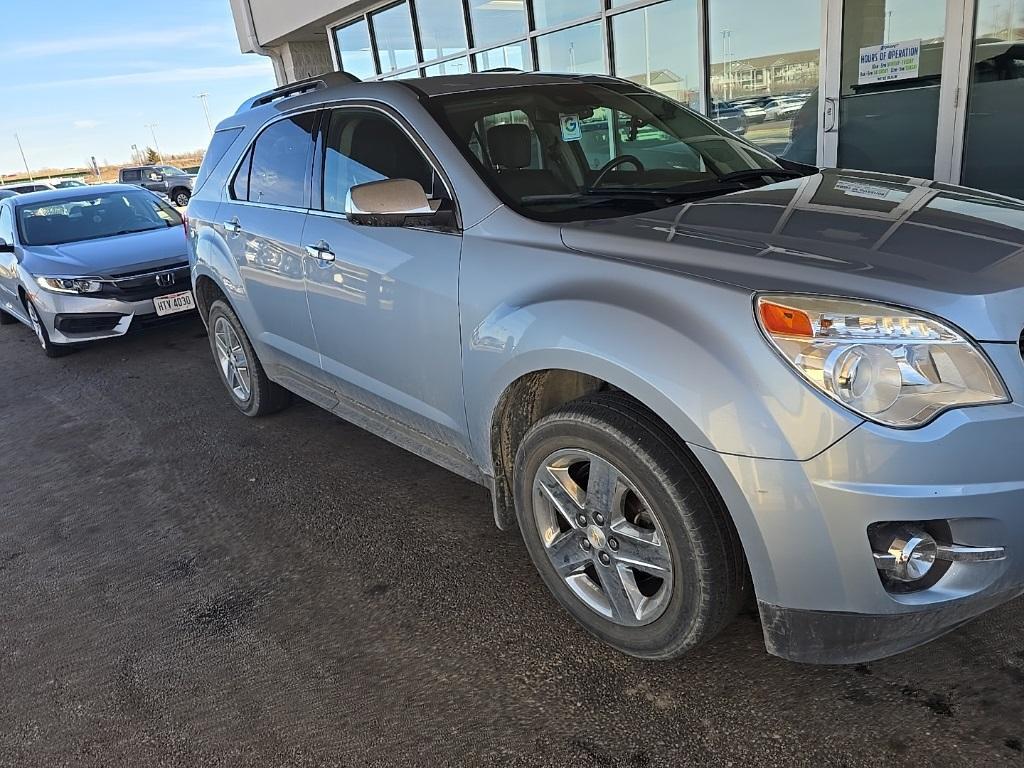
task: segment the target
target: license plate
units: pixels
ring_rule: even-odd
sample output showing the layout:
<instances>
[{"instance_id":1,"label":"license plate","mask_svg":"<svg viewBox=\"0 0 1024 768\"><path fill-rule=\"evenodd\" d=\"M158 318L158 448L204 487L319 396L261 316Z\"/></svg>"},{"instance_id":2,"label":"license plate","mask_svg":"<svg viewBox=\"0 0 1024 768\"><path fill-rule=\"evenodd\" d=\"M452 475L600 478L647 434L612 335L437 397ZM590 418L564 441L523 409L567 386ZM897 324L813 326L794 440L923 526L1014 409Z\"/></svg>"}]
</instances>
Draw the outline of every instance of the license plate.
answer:
<instances>
[{"instance_id":1,"label":"license plate","mask_svg":"<svg viewBox=\"0 0 1024 768\"><path fill-rule=\"evenodd\" d=\"M185 291L155 298L154 303L157 316L163 316L195 309L196 305L191 291Z\"/></svg>"}]
</instances>

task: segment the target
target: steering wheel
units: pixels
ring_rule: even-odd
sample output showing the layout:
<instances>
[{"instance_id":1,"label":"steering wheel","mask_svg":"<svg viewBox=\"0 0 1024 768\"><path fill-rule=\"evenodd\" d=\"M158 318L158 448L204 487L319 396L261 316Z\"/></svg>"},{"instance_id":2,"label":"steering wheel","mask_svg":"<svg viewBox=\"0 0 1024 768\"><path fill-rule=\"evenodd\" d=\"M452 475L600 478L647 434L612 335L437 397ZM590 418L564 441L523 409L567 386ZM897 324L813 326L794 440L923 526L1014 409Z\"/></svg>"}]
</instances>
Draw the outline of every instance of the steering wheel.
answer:
<instances>
[{"instance_id":1,"label":"steering wheel","mask_svg":"<svg viewBox=\"0 0 1024 768\"><path fill-rule=\"evenodd\" d=\"M642 163L636 156L626 154L616 157L611 160L600 169L596 178L590 187L591 190L596 189L600 186L609 172L623 164L630 163L635 166L636 170L640 172L646 171Z\"/></svg>"}]
</instances>

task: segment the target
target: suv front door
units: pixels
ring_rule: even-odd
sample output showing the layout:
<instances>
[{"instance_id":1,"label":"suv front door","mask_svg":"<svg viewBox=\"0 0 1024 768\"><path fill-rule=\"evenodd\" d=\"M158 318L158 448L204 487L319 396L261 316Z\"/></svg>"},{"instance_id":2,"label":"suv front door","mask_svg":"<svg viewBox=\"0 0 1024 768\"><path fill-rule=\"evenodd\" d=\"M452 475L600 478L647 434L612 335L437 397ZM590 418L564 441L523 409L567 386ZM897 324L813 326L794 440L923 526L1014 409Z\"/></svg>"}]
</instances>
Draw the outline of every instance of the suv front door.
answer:
<instances>
[{"instance_id":1,"label":"suv front door","mask_svg":"<svg viewBox=\"0 0 1024 768\"><path fill-rule=\"evenodd\" d=\"M372 417L410 426L420 436L456 449L464 455L468 453L462 383L458 285L462 237L454 228L360 226L349 222L343 214L349 189L360 183L400 177L419 182L434 205L454 206L454 201L444 181L413 136L395 117L377 108L353 106L324 111L314 178L314 198L319 204L310 211L302 242L309 248L307 278L308 300L326 382L338 391L343 405L369 408ZM318 257L319 248L333 255L333 262Z\"/></svg>"},{"instance_id":2,"label":"suv front door","mask_svg":"<svg viewBox=\"0 0 1024 768\"><path fill-rule=\"evenodd\" d=\"M294 372L309 378L319 377L319 359L307 305L304 275L304 251L300 245L309 203L309 183L314 130L318 113L306 112L276 120L263 129L235 172L228 195L218 210L215 226L227 245L243 282L238 288L241 298L234 304L269 376L279 380Z\"/></svg>"}]
</instances>

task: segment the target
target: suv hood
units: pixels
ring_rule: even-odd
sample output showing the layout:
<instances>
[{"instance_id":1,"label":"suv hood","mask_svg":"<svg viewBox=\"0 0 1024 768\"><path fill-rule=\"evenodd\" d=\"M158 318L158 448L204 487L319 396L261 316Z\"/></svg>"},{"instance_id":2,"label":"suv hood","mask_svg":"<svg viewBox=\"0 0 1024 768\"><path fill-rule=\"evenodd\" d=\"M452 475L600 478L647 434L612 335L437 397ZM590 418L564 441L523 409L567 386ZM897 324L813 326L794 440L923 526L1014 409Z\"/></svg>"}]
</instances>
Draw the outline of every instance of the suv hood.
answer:
<instances>
[{"instance_id":1,"label":"suv hood","mask_svg":"<svg viewBox=\"0 0 1024 768\"><path fill-rule=\"evenodd\" d=\"M27 246L23 248L22 266L33 276L88 276L109 277L151 268L156 269L174 264L188 263L186 243L183 226L175 226L149 231L51 246Z\"/></svg>"},{"instance_id":2,"label":"suv hood","mask_svg":"<svg viewBox=\"0 0 1024 768\"><path fill-rule=\"evenodd\" d=\"M634 216L568 224L562 228L562 239L569 248L597 255L629 260L759 291L809 292L872 299L922 310L954 322L980 341L1019 341L1024 323L1024 202L971 189L875 173L826 170L815 175Z\"/></svg>"}]
</instances>

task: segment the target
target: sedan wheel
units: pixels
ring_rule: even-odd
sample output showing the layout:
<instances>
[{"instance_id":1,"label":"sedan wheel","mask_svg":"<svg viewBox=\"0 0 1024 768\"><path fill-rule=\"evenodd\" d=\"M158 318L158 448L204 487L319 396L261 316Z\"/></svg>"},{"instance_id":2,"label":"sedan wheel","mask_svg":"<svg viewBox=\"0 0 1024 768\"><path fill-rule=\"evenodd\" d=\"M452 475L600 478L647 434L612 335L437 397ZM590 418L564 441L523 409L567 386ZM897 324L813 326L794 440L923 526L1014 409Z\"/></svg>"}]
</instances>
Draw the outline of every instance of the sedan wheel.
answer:
<instances>
[{"instance_id":1,"label":"sedan wheel","mask_svg":"<svg viewBox=\"0 0 1024 768\"><path fill-rule=\"evenodd\" d=\"M52 358L61 357L71 352L73 348L63 345L57 345L50 341L48 333L33 303L26 299L25 304L26 310L33 330L40 345L47 356Z\"/></svg>"}]
</instances>

